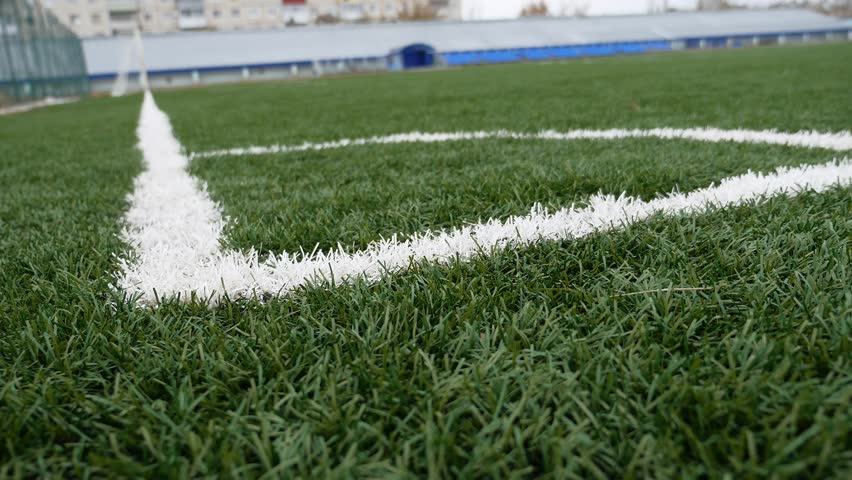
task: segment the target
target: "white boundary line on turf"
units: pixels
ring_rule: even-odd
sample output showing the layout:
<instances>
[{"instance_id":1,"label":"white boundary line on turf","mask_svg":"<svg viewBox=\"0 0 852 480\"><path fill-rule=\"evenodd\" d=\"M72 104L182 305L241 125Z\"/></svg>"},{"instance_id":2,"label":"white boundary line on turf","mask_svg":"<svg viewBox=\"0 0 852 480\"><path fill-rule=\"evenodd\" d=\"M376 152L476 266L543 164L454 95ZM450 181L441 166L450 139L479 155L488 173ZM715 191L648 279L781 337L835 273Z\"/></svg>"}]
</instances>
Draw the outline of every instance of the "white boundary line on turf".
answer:
<instances>
[{"instance_id":1,"label":"white boundary line on turf","mask_svg":"<svg viewBox=\"0 0 852 480\"><path fill-rule=\"evenodd\" d=\"M726 130L715 128L656 128L652 129L623 129L589 130L584 129L561 132L553 130L546 130L535 133L515 132L506 130L459 132L414 132L314 143L309 142L293 145L253 146L193 153L189 155L190 160L222 156L235 156L277 154L345 148L355 146L415 143L433 143L491 139L544 140L560 141L583 140L609 140L635 138L679 139L706 142L728 142L783 145L804 148L821 148L839 151L852 150L852 133L847 131L833 133L829 132L805 131L794 133L779 132L775 130Z\"/></svg>"},{"instance_id":2,"label":"white boundary line on turf","mask_svg":"<svg viewBox=\"0 0 852 480\"><path fill-rule=\"evenodd\" d=\"M41 100L0 108L0 116L12 115L50 106L66 104L75 102L79 100L79 97L47 97Z\"/></svg>"},{"instance_id":3,"label":"white boundary line on turf","mask_svg":"<svg viewBox=\"0 0 852 480\"><path fill-rule=\"evenodd\" d=\"M145 93L137 133L146 168L136 180L123 239L134 248L136 254L122 260L117 286L144 304L155 305L162 299L178 296L185 300L193 295L213 305L224 297L239 298L280 294L314 281L345 281L361 278L372 281L421 261L447 263L457 259L463 260L513 245L526 245L542 241L582 238L595 232L623 227L656 214L671 215L702 212L710 206L727 207L785 193L794 195L803 190L823 191L835 185L852 183L852 162L849 158L820 165L782 168L768 174L750 173L722 180L719 184L687 193L673 193L648 202L626 196L598 195L591 197L586 208L564 208L552 213L535 206L528 215L470 225L446 231L417 234L408 240L388 239L373 243L363 250L352 253L343 250L297 255L282 253L261 263L256 252L224 251L220 246L225 221L219 207L209 197L203 184L190 176L186 169L188 162L172 132L168 117L157 107L151 94Z\"/></svg>"}]
</instances>

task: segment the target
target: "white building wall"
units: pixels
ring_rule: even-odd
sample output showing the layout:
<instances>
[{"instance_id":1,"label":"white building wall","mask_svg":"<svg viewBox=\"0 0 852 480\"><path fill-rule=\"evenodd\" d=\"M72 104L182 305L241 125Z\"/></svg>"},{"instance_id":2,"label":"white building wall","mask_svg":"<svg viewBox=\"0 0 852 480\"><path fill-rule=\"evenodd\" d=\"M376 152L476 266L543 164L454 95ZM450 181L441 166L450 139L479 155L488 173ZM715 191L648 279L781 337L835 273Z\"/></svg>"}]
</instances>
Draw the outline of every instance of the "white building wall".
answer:
<instances>
[{"instance_id":1,"label":"white building wall","mask_svg":"<svg viewBox=\"0 0 852 480\"><path fill-rule=\"evenodd\" d=\"M462 20L462 0L431 0L430 4L439 19L442 19L454 21L458 21Z\"/></svg>"},{"instance_id":2,"label":"white building wall","mask_svg":"<svg viewBox=\"0 0 852 480\"><path fill-rule=\"evenodd\" d=\"M307 25L312 23L314 17L308 5L304 1L302 4L288 3L282 5L281 10L282 19L285 25Z\"/></svg>"},{"instance_id":3,"label":"white building wall","mask_svg":"<svg viewBox=\"0 0 852 480\"><path fill-rule=\"evenodd\" d=\"M107 36L111 34L109 23L109 16L105 0L42 0L42 5L49 10L63 23L71 28L80 37Z\"/></svg>"},{"instance_id":4,"label":"white building wall","mask_svg":"<svg viewBox=\"0 0 852 480\"><path fill-rule=\"evenodd\" d=\"M429 6L431 0L307 0L307 4L314 18L325 15L337 18L345 22L395 20L407 11L411 11L418 6Z\"/></svg>"},{"instance_id":5,"label":"white building wall","mask_svg":"<svg viewBox=\"0 0 852 480\"><path fill-rule=\"evenodd\" d=\"M141 0L139 19L142 31L149 33L165 33L174 31L178 29L178 14L175 0Z\"/></svg>"}]
</instances>

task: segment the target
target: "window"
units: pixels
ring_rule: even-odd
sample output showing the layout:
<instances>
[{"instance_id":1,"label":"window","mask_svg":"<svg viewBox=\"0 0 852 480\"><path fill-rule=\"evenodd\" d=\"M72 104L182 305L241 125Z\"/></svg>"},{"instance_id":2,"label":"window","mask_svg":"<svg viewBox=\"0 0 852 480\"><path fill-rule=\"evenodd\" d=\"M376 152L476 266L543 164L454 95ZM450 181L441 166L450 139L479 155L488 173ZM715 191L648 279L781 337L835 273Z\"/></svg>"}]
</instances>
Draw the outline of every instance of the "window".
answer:
<instances>
[{"instance_id":1,"label":"window","mask_svg":"<svg viewBox=\"0 0 852 480\"><path fill-rule=\"evenodd\" d=\"M273 7L268 9L268 15L271 16L277 16L279 12L279 9L275 7Z\"/></svg>"},{"instance_id":2,"label":"window","mask_svg":"<svg viewBox=\"0 0 852 480\"><path fill-rule=\"evenodd\" d=\"M219 18L221 15L221 11L217 9L212 11L212 16L215 18Z\"/></svg>"},{"instance_id":3,"label":"window","mask_svg":"<svg viewBox=\"0 0 852 480\"><path fill-rule=\"evenodd\" d=\"M152 15L149 13L145 13L144 16L144 18L146 22L150 22L152 19Z\"/></svg>"},{"instance_id":4,"label":"window","mask_svg":"<svg viewBox=\"0 0 852 480\"><path fill-rule=\"evenodd\" d=\"M91 15L91 23L95 25L97 25L101 23L101 15L96 13Z\"/></svg>"},{"instance_id":5,"label":"window","mask_svg":"<svg viewBox=\"0 0 852 480\"><path fill-rule=\"evenodd\" d=\"M135 14L132 12L116 12L114 11L109 13L109 18L111 22L133 22L135 19Z\"/></svg>"},{"instance_id":6,"label":"window","mask_svg":"<svg viewBox=\"0 0 852 480\"><path fill-rule=\"evenodd\" d=\"M73 14L69 16L69 23L74 26L76 26L80 25L80 19L79 15L77 15Z\"/></svg>"},{"instance_id":7,"label":"window","mask_svg":"<svg viewBox=\"0 0 852 480\"><path fill-rule=\"evenodd\" d=\"M232 16L236 18L240 16L240 11L238 8L234 8L231 12Z\"/></svg>"},{"instance_id":8,"label":"window","mask_svg":"<svg viewBox=\"0 0 852 480\"><path fill-rule=\"evenodd\" d=\"M257 18L259 15L259 9L257 8L249 8L248 11L248 17L253 18Z\"/></svg>"}]
</instances>

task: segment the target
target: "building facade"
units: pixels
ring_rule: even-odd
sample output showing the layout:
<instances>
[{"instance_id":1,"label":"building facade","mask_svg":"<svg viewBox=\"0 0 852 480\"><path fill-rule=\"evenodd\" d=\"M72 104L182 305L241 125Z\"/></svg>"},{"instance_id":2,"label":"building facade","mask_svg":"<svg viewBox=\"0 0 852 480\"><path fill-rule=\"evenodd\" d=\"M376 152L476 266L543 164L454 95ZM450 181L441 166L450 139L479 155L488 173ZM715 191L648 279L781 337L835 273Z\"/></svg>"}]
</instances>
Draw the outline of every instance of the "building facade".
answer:
<instances>
[{"instance_id":1,"label":"building facade","mask_svg":"<svg viewBox=\"0 0 852 480\"><path fill-rule=\"evenodd\" d=\"M110 36L129 33L138 25L143 32L152 33L199 30L252 30L321 23L369 22L407 20L426 20L430 18L456 20L461 18L461 0L36 0L52 11L60 21L67 25L80 37Z\"/></svg>"},{"instance_id":2,"label":"building facade","mask_svg":"<svg viewBox=\"0 0 852 480\"><path fill-rule=\"evenodd\" d=\"M207 22L202 28L212 30L250 30L276 28L284 26L282 14L283 0L204 0L203 15Z\"/></svg>"},{"instance_id":3,"label":"building facade","mask_svg":"<svg viewBox=\"0 0 852 480\"><path fill-rule=\"evenodd\" d=\"M59 20L69 27L80 37L109 36L130 33L138 25L146 32L161 33L179 30L176 0L40 0L44 7L52 11Z\"/></svg>"},{"instance_id":4,"label":"building facade","mask_svg":"<svg viewBox=\"0 0 852 480\"><path fill-rule=\"evenodd\" d=\"M461 20L461 0L283 0L285 14L285 23L306 25L316 23L396 21L401 20L427 20L431 19L450 20Z\"/></svg>"}]
</instances>

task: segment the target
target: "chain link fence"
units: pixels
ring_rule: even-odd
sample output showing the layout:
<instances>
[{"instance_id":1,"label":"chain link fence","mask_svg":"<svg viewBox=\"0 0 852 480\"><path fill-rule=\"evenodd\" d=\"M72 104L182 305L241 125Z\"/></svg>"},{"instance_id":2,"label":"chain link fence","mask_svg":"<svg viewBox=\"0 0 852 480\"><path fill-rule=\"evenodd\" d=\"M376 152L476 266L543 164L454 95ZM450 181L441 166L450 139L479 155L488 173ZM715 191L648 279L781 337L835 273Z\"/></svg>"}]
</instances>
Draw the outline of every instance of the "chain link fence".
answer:
<instances>
[{"instance_id":1,"label":"chain link fence","mask_svg":"<svg viewBox=\"0 0 852 480\"><path fill-rule=\"evenodd\" d=\"M82 96L88 93L89 88L84 55L81 42L70 29L59 22L57 18L45 9L38 0L0 0L0 106L4 105L37 100L47 97L61 97Z\"/></svg>"}]
</instances>

